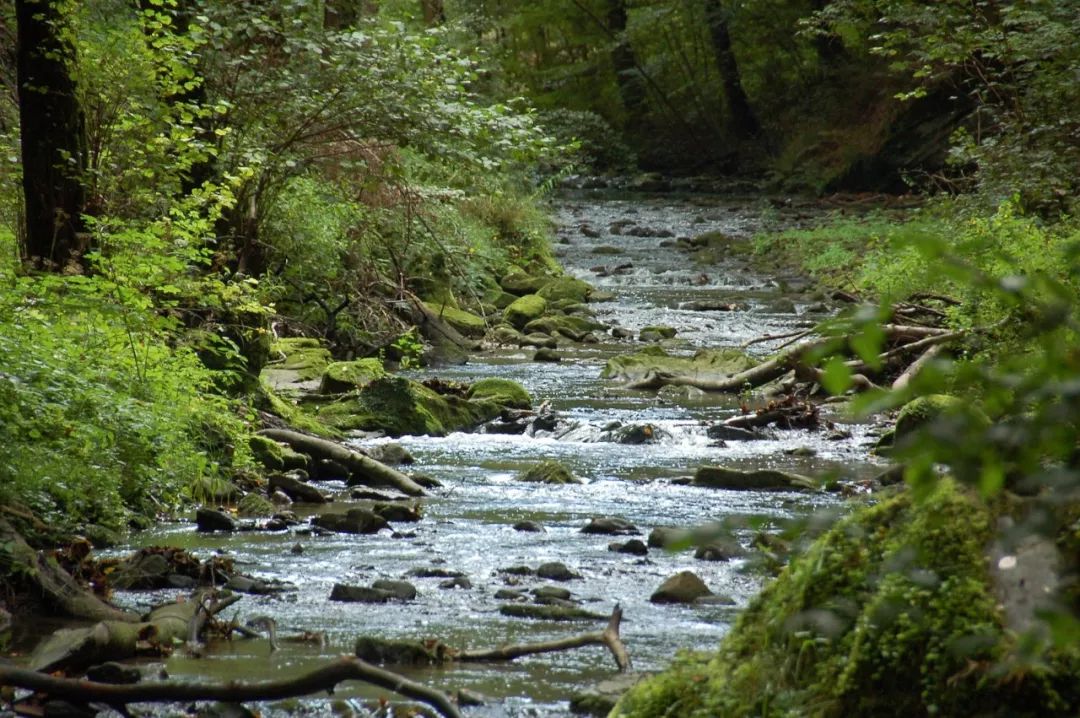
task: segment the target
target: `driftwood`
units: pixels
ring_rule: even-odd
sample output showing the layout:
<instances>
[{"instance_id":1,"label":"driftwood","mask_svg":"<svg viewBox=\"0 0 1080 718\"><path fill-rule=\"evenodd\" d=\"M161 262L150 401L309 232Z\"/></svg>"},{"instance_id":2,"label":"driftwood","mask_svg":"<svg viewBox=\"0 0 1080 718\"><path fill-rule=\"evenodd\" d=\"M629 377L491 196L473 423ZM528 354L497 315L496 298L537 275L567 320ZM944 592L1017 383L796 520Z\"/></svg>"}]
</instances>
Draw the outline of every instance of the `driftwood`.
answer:
<instances>
[{"instance_id":1,"label":"driftwood","mask_svg":"<svg viewBox=\"0 0 1080 718\"><path fill-rule=\"evenodd\" d=\"M52 559L30 547L16 530L4 518L0 521L0 561L11 561L11 573L22 576L35 587L48 605L61 616L98 621L108 620L123 623L135 623L139 616L118 609L106 603L78 583Z\"/></svg>"},{"instance_id":2,"label":"driftwood","mask_svg":"<svg viewBox=\"0 0 1080 718\"><path fill-rule=\"evenodd\" d=\"M339 683L350 680L360 680L428 704L446 718L460 718L461 714L445 694L355 658L342 658L298 677L254 683L233 682L214 684L151 682L132 685L117 685L61 678L30 670L0 666L0 685L4 685L44 692L55 698L62 698L76 702L99 702L114 706L148 702L188 702L201 700L239 702L277 700L332 690Z\"/></svg>"},{"instance_id":3,"label":"driftwood","mask_svg":"<svg viewBox=\"0 0 1080 718\"><path fill-rule=\"evenodd\" d=\"M335 442L286 429L264 429L258 433L271 439L288 444L296 451L307 454L317 459L328 459L339 463L346 467L354 477L362 479L364 483L373 486L391 486L410 496L424 496L426 492L422 487L407 475L370 457Z\"/></svg>"},{"instance_id":4,"label":"driftwood","mask_svg":"<svg viewBox=\"0 0 1080 718\"><path fill-rule=\"evenodd\" d=\"M622 608L616 604L606 628L602 631L586 633L558 640L528 644L510 645L488 650L460 651L453 656L456 660L464 662L510 661L523 656L568 650L594 645L605 645L612 654L621 673L631 670L631 662L627 649L621 640L619 632L622 615Z\"/></svg>"},{"instance_id":5,"label":"driftwood","mask_svg":"<svg viewBox=\"0 0 1080 718\"><path fill-rule=\"evenodd\" d=\"M57 630L36 648L29 663L33 670L48 671L83 668L96 663L134 657L143 652L160 653L162 648L169 648L176 642L186 642L192 649L197 647L199 637L208 619L241 598L237 595L217 599L206 594L197 594L194 600L169 604L156 608L140 623L112 620L101 621L89 627Z\"/></svg>"},{"instance_id":6,"label":"driftwood","mask_svg":"<svg viewBox=\"0 0 1080 718\"><path fill-rule=\"evenodd\" d=\"M936 344L929 347L894 380L891 387L894 390L904 389L925 365L939 354L943 348L943 344Z\"/></svg>"}]
</instances>

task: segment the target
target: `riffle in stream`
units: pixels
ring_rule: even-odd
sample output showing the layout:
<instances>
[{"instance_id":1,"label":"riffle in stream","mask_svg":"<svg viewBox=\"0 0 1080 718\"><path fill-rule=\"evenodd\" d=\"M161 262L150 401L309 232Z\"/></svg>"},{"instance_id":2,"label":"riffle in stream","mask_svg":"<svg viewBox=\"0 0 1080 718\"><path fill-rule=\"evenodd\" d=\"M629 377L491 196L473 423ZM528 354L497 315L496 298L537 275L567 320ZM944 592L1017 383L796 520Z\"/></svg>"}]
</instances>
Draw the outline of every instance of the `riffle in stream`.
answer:
<instances>
[{"instance_id":1,"label":"riffle in stream","mask_svg":"<svg viewBox=\"0 0 1080 718\"><path fill-rule=\"evenodd\" d=\"M715 490L673 483L702 464L775 468L856 478L875 473L865 425L846 425L853 438L829 442L822 431L775 431L772 439L714 446L704 427L738 411L739 397L715 396L670 403L649 392L628 391L599 376L606 359L641 348L641 342L605 337L600 344L561 346L562 363L533 363L531 349L497 350L475 356L465 365L424 371L422 376L464 381L496 376L520 380L538 403L544 402L580 427L564 439L474 433L400 439L418 462L411 468L437 478L444 486L423 502L424 519L418 524L397 525L400 534L304 536L287 533L197 534L190 524L165 525L140 534L117 555L140 546L169 544L191 549L203 558L224 551L248 574L290 582L296 588L276 596L247 596L236 607L240 620L261 613L275 617L282 635L308 631L325 635L323 644L285 644L275 653L261 639L211 643L205 659L186 658L179 650L165 665L173 678L254 680L300 672L351 650L357 636L439 640L454 647L477 648L552 639L601 628L603 624L539 622L501 616L495 592L518 580L525 589L548 583L540 579L509 577L498 569L560 560L583 577L564 584L587 609L606 616L617 602L626 612L621 631L637 670L660 670L680 648L711 650L761 585L761 574L744 570L743 561L709 562L693 559L693 551L669 552L653 548L645 558L608 551L612 537L579 532L592 517L614 516L629 520L645 533L655 526L692 527L731 517L771 523L839 503L833 495ZM745 236L758 226L755 208L730 198L583 197L562 199L552 210L559 227L557 253L567 271L615 295L614 301L592 305L600 321L636 331L648 325L670 325L679 331L673 351L688 353L699 347L735 346L762 334L789 331L803 320L796 313L772 310L780 299L791 298L800 311L809 303L802 295L785 297L769 279L754 275L734 258L699 266L659 236L690 237L714 230ZM498 663L404 671L412 677L448 691L464 687L491 699L485 706L467 709L474 716L566 716L568 696L616 673L613 659L603 648L595 647ZM420 591L415 602L371 605L329 602L334 583L365 584L381 578L398 579L419 566L465 572L472 588L440 589L440 578L408 578ZM732 597L734 607L653 605L648 598L665 578L680 570L694 570L715 593ZM586 483L551 487L514 481L517 472L546 457L561 460ZM591 439L613 422L654 425L659 442L629 446ZM118 595L120 603L141 609L177 594L139 592ZM689 311L682 304L707 299L744 305L744 311ZM310 698L276 707L318 713L330 710L327 698ZM382 691L351 684L336 691L335 699L380 695ZM544 533L518 533L511 525L527 518L545 526ZM601 278L591 267L631 265ZM814 456L792 456L784 450L814 448ZM735 535L746 546L753 531L747 527ZM753 347L764 355L776 344ZM345 502L318 510L346 508ZM303 554L290 551L299 541Z\"/></svg>"}]
</instances>

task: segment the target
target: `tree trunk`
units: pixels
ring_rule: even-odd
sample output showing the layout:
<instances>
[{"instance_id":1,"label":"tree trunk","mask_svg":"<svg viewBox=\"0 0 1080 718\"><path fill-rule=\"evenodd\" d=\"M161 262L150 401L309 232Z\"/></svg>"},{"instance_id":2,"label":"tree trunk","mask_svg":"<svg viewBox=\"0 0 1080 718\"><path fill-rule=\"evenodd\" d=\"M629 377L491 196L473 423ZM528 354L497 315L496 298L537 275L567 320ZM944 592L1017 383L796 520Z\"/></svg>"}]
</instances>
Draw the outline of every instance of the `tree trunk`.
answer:
<instances>
[{"instance_id":1,"label":"tree trunk","mask_svg":"<svg viewBox=\"0 0 1080 718\"><path fill-rule=\"evenodd\" d=\"M17 40L16 58L21 136L21 152L26 219L26 234L21 256L45 268L60 269L80 259L88 244L82 217L86 202L82 176L86 166L85 120L77 100L75 83L67 64L75 58L75 50L65 36L65 16L55 0L16 0Z\"/></svg>"},{"instance_id":2,"label":"tree trunk","mask_svg":"<svg viewBox=\"0 0 1080 718\"><path fill-rule=\"evenodd\" d=\"M645 105L646 93L634 52L626 33L627 21L627 12L625 0L608 0L607 22L609 32L615 43L610 55L620 96L626 113L628 127L632 130L640 127Z\"/></svg>"},{"instance_id":3,"label":"tree trunk","mask_svg":"<svg viewBox=\"0 0 1080 718\"><path fill-rule=\"evenodd\" d=\"M723 85L733 129L737 137L747 139L756 137L761 131L760 124L750 105L741 83L741 78L736 58L733 50L728 22L730 14L723 8L722 0L705 0L705 13L716 59Z\"/></svg>"},{"instance_id":4,"label":"tree trunk","mask_svg":"<svg viewBox=\"0 0 1080 718\"><path fill-rule=\"evenodd\" d=\"M424 23L426 27L436 27L445 24L446 18L444 4L443 0L421 0L421 6Z\"/></svg>"}]
</instances>

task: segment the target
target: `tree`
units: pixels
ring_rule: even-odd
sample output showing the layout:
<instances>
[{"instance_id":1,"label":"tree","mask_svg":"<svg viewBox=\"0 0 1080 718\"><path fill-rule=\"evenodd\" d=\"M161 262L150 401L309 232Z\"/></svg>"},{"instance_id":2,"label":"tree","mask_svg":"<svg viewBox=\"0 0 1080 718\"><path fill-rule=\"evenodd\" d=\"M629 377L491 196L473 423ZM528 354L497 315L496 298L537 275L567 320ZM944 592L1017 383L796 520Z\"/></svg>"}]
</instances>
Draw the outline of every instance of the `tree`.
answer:
<instances>
[{"instance_id":1,"label":"tree","mask_svg":"<svg viewBox=\"0 0 1080 718\"><path fill-rule=\"evenodd\" d=\"M82 215L86 208L86 194L82 179L86 163L85 120L76 96L76 88L68 63L74 61L75 51L67 32L66 20L68 9L62 0L16 0L17 40L17 74L21 135L21 152L26 224L26 235L21 251L23 258L49 268L61 268L79 260L87 245Z\"/></svg>"},{"instance_id":2,"label":"tree","mask_svg":"<svg viewBox=\"0 0 1080 718\"><path fill-rule=\"evenodd\" d=\"M721 0L705 0L705 12L713 48L723 85L734 132L741 139L753 138L760 133L761 127L743 88L737 61L732 46L729 25L729 13L722 5Z\"/></svg>"}]
</instances>

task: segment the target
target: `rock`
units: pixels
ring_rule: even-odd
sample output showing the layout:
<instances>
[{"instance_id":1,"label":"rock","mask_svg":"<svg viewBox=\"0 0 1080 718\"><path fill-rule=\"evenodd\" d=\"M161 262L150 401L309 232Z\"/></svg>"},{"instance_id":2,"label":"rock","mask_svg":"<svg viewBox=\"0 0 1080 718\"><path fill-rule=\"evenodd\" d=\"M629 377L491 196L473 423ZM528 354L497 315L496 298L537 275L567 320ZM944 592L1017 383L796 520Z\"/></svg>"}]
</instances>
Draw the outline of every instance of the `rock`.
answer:
<instances>
[{"instance_id":1,"label":"rock","mask_svg":"<svg viewBox=\"0 0 1080 718\"><path fill-rule=\"evenodd\" d=\"M596 686L582 691L571 696L569 708L571 713L575 715L590 716L594 718L606 718L614 709L616 704L621 696L642 678L641 674L624 673L610 679L599 682Z\"/></svg>"},{"instance_id":2,"label":"rock","mask_svg":"<svg viewBox=\"0 0 1080 718\"><path fill-rule=\"evenodd\" d=\"M679 375L686 374L711 374L728 375L738 373L756 365L756 361L740 350L731 348L698 350L691 358L668 355L660 346L652 345L631 354L618 356L608 360L601 374L603 378L632 382L641 380L650 372L657 371Z\"/></svg>"},{"instance_id":3,"label":"rock","mask_svg":"<svg viewBox=\"0 0 1080 718\"><path fill-rule=\"evenodd\" d=\"M744 311L748 308L743 304L731 302L725 302L721 300L696 300L686 302L680 305L680 308L693 311L712 311L725 312Z\"/></svg>"},{"instance_id":4,"label":"rock","mask_svg":"<svg viewBox=\"0 0 1080 718\"><path fill-rule=\"evenodd\" d=\"M516 344L523 347L528 346L550 349L557 349L558 343L555 338L543 333L536 332L526 335L522 335Z\"/></svg>"},{"instance_id":5,"label":"rock","mask_svg":"<svg viewBox=\"0 0 1080 718\"><path fill-rule=\"evenodd\" d=\"M351 361L333 362L327 365L321 376L319 392L325 394L333 394L351 391L387 374L380 359L371 357Z\"/></svg>"},{"instance_id":6,"label":"rock","mask_svg":"<svg viewBox=\"0 0 1080 718\"><path fill-rule=\"evenodd\" d=\"M252 492L245 495L240 501L237 506L237 512L239 516L247 518L260 517L264 517L272 515L277 509L274 503L264 495Z\"/></svg>"},{"instance_id":7,"label":"rock","mask_svg":"<svg viewBox=\"0 0 1080 718\"><path fill-rule=\"evenodd\" d=\"M767 438L762 432L739 427L729 426L722 424L717 424L709 427L706 431L707 436L713 439L727 441L748 441L761 440Z\"/></svg>"},{"instance_id":8,"label":"rock","mask_svg":"<svg viewBox=\"0 0 1080 718\"><path fill-rule=\"evenodd\" d=\"M290 553L294 555L300 555L304 553L304 549L303 545L299 543L295 543L290 549Z\"/></svg>"},{"instance_id":9,"label":"rock","mask_svg":"<svg viewBox=\"0 0 1080 718\"><path fill-rule=\"evenodd\" d=\"M117 685L129 685L137 683L142 679L142 673L138 668L116 662L107 662L87 668L85 676L88 680L96 682Z\"/></svg>"},{"instance_id":10,"label":"rock","mask_svg":"<svg viewBox=\"0 0 1080 718\"><path fill-rule=\"evenodd\" d=\"M518 565L505 568L499 569L499 573L515 576L531 576L536 574L535 570L526 565Z\"/></svg>"},{"instance_id":11,"label":"rock","mask_svg":"<svg viewBox=\"0 0 1080 718\"><path fill-rule=\"evenodd\" d=\"M277 442L263 436L257 435L252 435L248 441L249 447L254 458L265 468L272 471L276 470L279 471L284 469L284 463L282 455L282 446Z\"/></svg>"},{"instance_id":12,"label":"rock","mask_svg":"<svg viewBox=\"0 0 1080 718\"><path fill-rule=\"evenodd\" d=\"M631 338L635 335L632 330L622 327L613 327L610 332L613 337L619 339L627 339Z\"/></svg>"},{"instance_id":13,"label":"rock","mask_svg":"<svg viewBox=\"0 0 1080 718\"><path fill-rule=\"evenodd\" d=\"M409 451L400 444L391 442L378 444L366 448L362 451L371 458L384 464L393 466L413 464L416 460Z\"/></svg>"},{"instance_id":14,"label":"rock","mask_svg":"<svg viewBox=\"0 0 1080 718\"><path fill-rule=\"evenodd\" d=\"M491 330L486 338L489 342L500 345L520 345L524 337L518 330L506 325L500 325Z\"/></svg>"},{"instance_id":15,"label":"rock","mask_svg":"<svg viewBox=\"0 0 1080 718\"><path fill-rule=\"evenodd\" d=\"M600 518L592 518L588 524L581 529L581 533L592 534L619 535L636 535L641 533L636 526L624 519L613 517L604 517Z\"/></svg>"},{"instance_id":16,"label":"rock","mask_svg":"<svg viewBox=\"0 0 1080 718\"><path fill-rule=\"evenodd\" d=\"M708 596L703 596L696 599L695 598L694 605L734 606L738 603L731 596L720 594L715 594Z\"/></svg>"},{"instance_id":17,"label":"rock","mask_svg":"<svg viewBox=\"0 0 1080 718\"><path fill-rule=\"evenodd\" d=\"M415 504L406 504L398 502L380 502L372 505L372 511L379 516L389 522L416 522L420 521L422 517L419 505Z\"/></svg>"},{"instance_id":18,"label":"rock","mask_svg":"<svg viewBox=\"0 0 1080 718\"><path fill-rule=\"evenodd\" d=\"M410 570L405 574L406 576L424 578L459 578L467 576L464 572L449 569L426 567L419 567Z\"/></svg>"},{"instance_id":19,"label":"rock","mask_svg":"<svg viewBox=\"0 0 1080 718\"><path fill-rule=\"evenodd\" d=\"M359 534L372 534L389 527L388 522L381 516L368 509L362 508L353 508L344 513L329 513L316 516L312 519L312 523L317 527L340 533Z\"/></svg>"},{"instance_id":20,"label":"rock","mask_svg":"<svg viewBox=\"0 0 1080 718\"><path fill-rule=\"evenodd\" d=\"M437 586L441 589L472 589L472 582L465 576L453 578L442 582Z\"/></svg>"},{"instance_id":21,"label":"rock","mask_svg":"<svg viewBox=\"0 0 1080 718\"><path fill-rule=\"evenodd\" d=\"M976 410L970 414L964 415L969 410L968 403L957 397L941 394L933 394L913 399L903 406L897 417L893 439L895 443L910 436L920 429L946 415L971 416L979 424L984 427L989 425L989 419L980 411Z\"/></svg>"},{"instance_id":22,"label":"rock","mask_svg":"<svg viewBox=\"0 0 1080 718\"><path fill-rule=\"evenodd\" d=\"M391 436L422 435L443 436L451 432L473 428L498 416L502 408L498 403L485 399L473 401L453 394L441 394L418 382L399 376L387 376L371 382L357 392L323 407L317 417L328 425L340 430L382 431Z\"/></svg>"},{"instance_id":23,"label":"rock","mask_svg":"<svg viewBox=\"0 0 1080 718\"><path fill-rule=\"evenodd\" d=\"M523 296L531 294L535 294L544 286L553 280L549 277L534 277L527 274L520 270L513 270L500 280L500 286L507 292L519 296Z\"/></svg>"},{"instance_id":24,"label":"rock","mask_svg":"<svg viewBox=\"0 0 1080 718\"><path fill-rule=\"evenodd\" d=\"M391 592L369 587L347 585L338 583L334 585L328 600L340 602L373 603L385 603L395 599L395 595Z\"/></svg>"},{"instance_id":25,"label":"rock","mask_svg":"<svg viewBox=\"0 0 1080 718\"><path fill-rule=\"evenodd\" d=\"M633 424L616 428L606 433L606 439L613 442L626 445L637 445L656 442L663 438L671 436L668 432L652 424Z\"/></svg>"},{"instance_id":26,"label":"rock","mask_svg":"<svg viewBox=\"0 0 1080 718\"><path fill-rule=\"evenodd\" d=\"M362 487L352 489L349 494L350 498L358 500L368 500L378 502L391 502L401 500L408 500L412 498L404 495L396 495L383 491Z\"/></svg>"},{"instance_id":27,"label":"rock","mask_svg":"<svg viewBox=\"0 0 1080 718\"><path fill-rule=\"evenodd\" d=\"M381 579L372 583L372 588L390 593L395 598L399 600L408 601L414 600L417 596L417 590L415 586L409 582L396 580Z\"/></svg>"},{"instance_id":28,"label":"rock","mask_svg":"<svg viewBox=\"0 0 1080 718\"><path fill-rule=\"evenodd\" d=\"M818 482L809 477L773 469L741 470L715 466L701 466L694 474L693 485L735 490L817 490Z\"/></svg>"},{"instance_id":29,"label":"rock","mask_svg":"<svg viewBox=\"0 0 1080 718\"><path fill-rule=\"evenodd\" d=\"M708 596L713 594L699 576L689 571L682 571L668 578L650 597L650 601L654 603L679 603L688 604L703 596Z\"/></svg>"},{"instance_id":30,"label":"rock","mask_svg":"<svg viewBox=\"0 0 1080 718\"><path fill-rule=\"evenodd\" d=\"M258 714L252 711L240 703L224 702L215 702L202 706L196 713L194 718L258 718Z\"/></svg>"},{"instance_id":31,"label":"rock","mask_svg":"<svg viewBox=\"0 0 1080 718\"><path fill-rule=\"evenodd\" d=\"M527 482L559 485L570 484L581 484L580 480L574 477L567 468L557 461L549 459L536 464L517 475L517 480Z\"/></svg>"},{"instance_id":32,"label":"rock","mask_svg":"<svg viewBox=\"0 0 1080 718\"><path fill-rule=\"evenodd\" d=\"M538 620L563 621L605 621L609 617L573 607L531 604L506 604L499 607L499 613L505 616Z\"/></svg>"},{"instance_id":33,"label":"rock","mask_svg":"<svg viewBox=\"0 0 1080 718\"><path fill-rule=\"evenodd\" d=\"M686 530L673 527L660 526L662 527L655 527L649 534L647 541L649 547L662 548L666 548L676 543L684 541L688 538L688 533Z\"/></svg>"},{"instance_id":34,"label":"rock","mask_svg":"<svg viewBox=\"0 0 1080 718\"><path fill-rule=\"evenodd\" d=\"M591 253L595 255L616 255L623 254L624 250L618 247L607 245L602 245L591 248Z\"/></svg>"},{"instance_id":35,"label":"rock","mask_svg":"<svg viewBox=\"0 0 1080 718\"><path fill-rule=\"evenodd\" d=\"M466 337L479 338L483 337L487 331L487 321L482 317L467 311L445 304L424 302L425 306L436 316Z\"/></svg>"},{"instance_id":36,"label":"rock","mask_svg":"<svg viewBox=\"0 0 1080 718\"><path fill-rule=\"evenodd\" d=\"M648 551L646 544L639 539L632 539L622 543L617 542L609 544L608 549L610 551L634 555L647 555Z\"/></svg>"},{"instance_id":37,"label":"rock","mask_svg":"<svg viewBox=\"0 0 1080 718\"><path fill-rule=\"evenodd\" d=\"M677 332L674 328L666 326L649 326L641 329L638 336L639 340L645 342L658 342L667 339L671 339L675 337Z\"/></svg>"},{"instance_id":38,"label":"rock","mask_svg":"<svg viewBox=\"0 0 1080 718\"><path fill-rule=\"evenodd\" d=\"M537 362L556 363L563 361L561 355L552 349L546 348L540 348L533 354L533 360Z\"/></svg>"},{"instance_id":39,"label":"rock","mask_svg":"<svg viewBox=\"0 0 1080 718\"><path fill-rule=\"evenodd\" d=\"M522 600L526 598L524 591L519 589L498 589L494 595L495 598L499 600Z\"/></svg>"},{"instance_id":40,"label":"rock","mask_svg":"<svg viewBox=\"0 0 1080 718\"><path fill-rule=\"evenodd\" d=\"M812 457L817 455L817 450L811 447L801 446L785 449L783 453L786 455L800 457Z\"/></svg>"},{"instance_id":41,"label":"rock","mask_svg":"<svg viewBox=\"0 0 1080 718\"><path fill-rule=\"evenodd\" d=\"M568 589L555 586L543 586L532 589L530 592L535 598L542 599L556 599L566 601L571 600L572 594Z\"/></svg>"},{"instance_id":42,"label":"rock","mask_svg":"<svg viewBox=\"0 0 1080 718\"><path fill-rule=\"evenodd\" d=\"M385 665L413 665L418 666L439 664L443 661L436 652L417 641L392 640L367 636L357 638L354 647L354 654L359 658L370 663Z\"/></svg>"},{"instance_id":43,"label":"rock","mask_svg":"<svg viewBox=\"0 0 1080 718\"><path fill-rule=\"evenodd\" d=\"M526 520L517 522L511 527L516 531L527 532L544 532L545 530L541 524L533 521Z\"/></svg>"},{"instance_id":44,"label":"rock","mask_svg":"<svg viewBox=\"0 0 1080 718\"><path fill-rule=\"evenodd\" d=\"M583 224L578 227L579 232L584 236L590 238L598 238L601 236L601 232L597 230L586 224Z\"/></svg>"},{"instance_id":45,"label":"rock","mask_svg":"<svg viewBox=\"0 0 1080 718\"><path fill-rule=\"evenodd\" d=\"M586 302L594 289L591 285L579 279L567 277L563 277L554 280L542 287L536 294L550 302L565 299L571 299L577 302Z\"/></svg>"},{"instance_id":46,"label":"rock","mask_svg":"<svg viewBox=\"0 0 1080 718\"><path fill-rule=\"evenodd\" d=\"M694 558L700 560L722 562L745 556L746 553L739 544L733 541L725 542L718 542L718 541L697 547L695 551Z\"/></svg>"},{"instance_id":47,"label":"rock","mask_svg":"<svg viewBox=\"0 0 1080 718\"><path fill-rule=\"evenodd\" d=\"M299 480L288 474L276 473L270 475L268 481L270 489L281 491L294 501L308 503L325 503L329 500L324 494L314 487Z\"/></svg>"},{"instance_id":48,"label":"rock","mask_svg":"<svg viewBox=\"0 0 1080 718\"><path fill-rule=\"evenodd\" d=\"M824 302L816 302L806 306L803 313L810 314L824 314L830 311L829 307Z\"/></svg>"},{"instance_id":49,"label":"rock","mask_svg":"<svg viewBox=\"0 0 1080 718\"><path fill-rule=\"evenodd\" d=\"M301 337L280 338L272 343L270 351L271 358L278 357L282 358L281 362L268 365L267 370L273 372L287 372L297 379L304 381L319 379L326 368L332 361L331 353L317 339Z\"/></svg>"},{"instance_id":50,"label":"rock","mask_svg":"<svg viewBox=\"0 0 1080 718\"><path fill-rule=\"evenodd\" d=\"M466 394L467 398L471 400L487 400L494 401L502 407L525 410L531 409L532 399L528 392L517 382L508 379L496 378L486 378L471 384Z\"/></svg>"},{"instance_id":51,"label":"rock","mask_svg":"<svg viewBox=\"0 0 1080 718\"><path fill-rule=\"evenodd\" d=\"M225 589L238 593L242 593L254 595L270 595L286 590L289 586L283 583L265 581L246 576L238 575L233 575L225 585Z\"/></svg>"},{"instance_id":52,"label":"rock","mask_svg":"<svg viewBox=\"0 0 1080 718\"><path fill-rule=\"evenodd\" d=\"M503 311L503 317L506 322L519 331L530 322L541 317L548 309L548 300L538 294L530 294L518 298Z\"/></svg>"},{"instance_id":53,"label":"rock","mask_svg":"<svg viewBox=\"0 0 1080 718\"><path fill-rule=\"evenodd\" d=\"M797 309L795 303L790 299L782 298L771 301L767 306L766 310L772 313L779 314L797 314Z\"/></svg>"},{"instance_id":54,"label":"rock","mask_svg":"<svg viewBox=\"0 0 1080 718\"><path fill-rule=\"evenodd\" d=\"M204 507L199 507L196 512L196 518L197 530L200 532L213 532L218 531L233 532L237 530L237 524L229 515L222 511Z\"/></svg>"},{"instance_id":55,"label":"rock","mask_svg":"<svg viewBox=\"0 0 1080 718\"><path fill-rule=\"evenodd\" d=\"M580 574L575 573L564 564L560 562L548 562L540 565L537 569L536 574L540 578L558 581L567 581L582 578Z\"/></svg>"}]
</instances>

